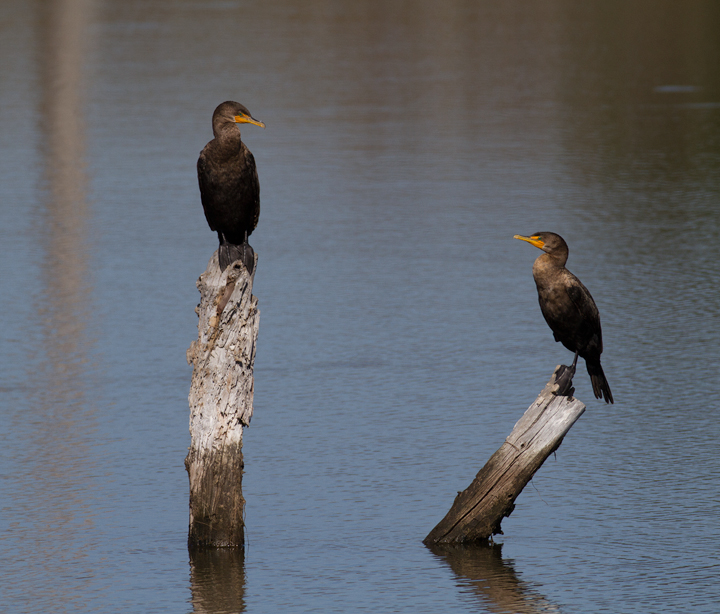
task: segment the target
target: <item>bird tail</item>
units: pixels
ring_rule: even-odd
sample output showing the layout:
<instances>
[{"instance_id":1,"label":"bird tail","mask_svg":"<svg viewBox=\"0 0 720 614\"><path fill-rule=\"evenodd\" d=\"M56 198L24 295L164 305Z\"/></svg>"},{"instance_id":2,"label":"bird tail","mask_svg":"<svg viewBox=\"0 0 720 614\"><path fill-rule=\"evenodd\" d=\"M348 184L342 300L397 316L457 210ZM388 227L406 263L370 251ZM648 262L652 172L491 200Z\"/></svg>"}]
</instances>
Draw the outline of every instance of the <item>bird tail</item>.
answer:
<instances>
[{"instance_id":1,"label":"bird tail","mask_svg":"<svg viewBox=\"0 0 720 614\"><path fill-rule=\"evenodd\" d=\"M614 402L612 394L608 383L599 360L596 362L591 362L586 360L587 371L590 376L594 394L596 398L600 399L604 398L607 403L613 404Z\"/></svg>"},{"instance_id":2,"label":"bird tail","mask_svg":"<svg viewBox=\"0 0 720 614\"><path fill-rule=\"evenodd\" d=\"M224 242L220 244L218 252L218 260L221 271L223 271L234 262L238 260L242 261L249 274L252 275L254 267L254 262L255 258L253 249L249 243L245 242L240 245L236 245L231 243Z\"/></svg>"}]
</instances>

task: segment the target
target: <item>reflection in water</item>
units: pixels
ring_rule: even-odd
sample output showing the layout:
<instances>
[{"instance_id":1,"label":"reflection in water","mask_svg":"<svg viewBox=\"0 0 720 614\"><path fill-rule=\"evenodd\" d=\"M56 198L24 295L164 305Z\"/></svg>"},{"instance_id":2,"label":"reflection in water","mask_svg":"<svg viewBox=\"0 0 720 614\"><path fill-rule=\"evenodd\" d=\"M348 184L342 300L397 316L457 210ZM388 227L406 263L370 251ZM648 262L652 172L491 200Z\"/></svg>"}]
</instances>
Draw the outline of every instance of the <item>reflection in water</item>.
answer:
<instances>
[{"instance_id":1,"label":"reflection in water","mask_svg":"<svg viewBox=\"0 0 720 614\"><path fill-rule=\"evenodd\" d=\"M518 578L512 564L502 558L502 544L479 545L439 545L427 546L434 554L448 564L457 577L460 586L464 588L469 587L472 593L478 596L484 608L491 612L521 614L528 614L558 612L559 608Z\"/></svg>"},{"instance_id":2,"label":"reflection in water","mask_svg":"<svg viewBox=\"0 0 720 614\"><path fill-rule=\"evenodd\" d=\"M569 125L561 134L571 140L565 146L576 151L583 149L583 155L568 157L584 178L612 183L617 181L626 182L638 176L651 179L645 187L665 187L666 179L683 180L689 172L703 178L705 169L697 169L697 159L718 152L716 103L720 94L720 73L716 70L720 57L716 3L700 2L691 10L681 3L658 2L657 20L648 23L646 6L641 2L624 4L581 4L573 9L583 12L586 20L604 26L585 30L581 33L568 22L563 31L565 72L560 90L565 107L573 112L562 117Z\"/></svg>"},{"instance_id":3,"label":"reflection in water","mask_svg":"<svg viewBox=\"0 0 720 614\"><path fill-rule=\"evenodd\" d=\"M87 279L86 242L88 206L86 198L87 178L85 171L85 141L83 119L83 72L90 0L59 0L51 4L41 29L41 35L47 46L42 61L43 98L41 112L45 141L42 145L46 158L46 177L50 193L46 203L47 215L44 226L43 245L47 245L46 275L47 291L52 300L47 303L54 317L51 350L61 350L60 358L82 351L82 331L88 295Z\"/></svg>"},{"instance_id":4,"label":"reflection in water","mask_svg":"<svg viewBox=\"0 0 720 614\"><path fill-rule=\"evenodd\" d=\"M235 614L245 611L244 593L245 585L244 550L232 548L224 549L190 549L190 556L192 603L194 613Z\"/></svg>"},{"instance_id":5,"label":"reflection in water","mask_svg":"<svg viewBox=\"0 0 720 614\"><path fill-rule=\"evenodd\" d=\"M577 219L578 236L593 237L589 250L602 255L595 262L598 274L611 281L613 290L601 297L600 310L607 315L606 353L620 355L612 334L623 338L623 355L628 358L639 406L664 406L666 397L654 382L657 361L661 359L674 378L708 382L718 379L714 361L694 359L706 353L717 333L718 308L716 282L718 252L715 234L719 219L716 194L720 145L720 114L717 109L720 98L720 16L717 3L701 1L690 5L664 1L653 4L654 19L648 20L647 3L582 3L574 7L586 22L603 26L584 29L582 34L569 22L562 28L564 77L558 90L563 109L561 134L568 174L577 185L577 198L564 201L568 216ZM661 328L665 332L661 339L653 333ZM654 344L659 358L650 359ZM667 317L682 312L683 318ZM648 428L665 428L656 424Z\"/></svg>"},{"instance_id":6,"label":"reflection in water","mask_svg":"<svg viewBox=\"0 0 720 614\"><path fill-rule=\"evenodd\" d=\"M86 461L89 452L93 415L88 406L87 355L89 344L86 333L90 297L86 237L88 232L87 177L84 170L83 79L88 24L92 9L90 0L58 0L47 5L38 24L38 39L44 42L40 59L41 105L36 114L43 127L40 145L44 159L44 178L47 191L33 238L41 255L41 290L35 300L41 323L37 352L39 359L31 378L37 385L30 409L37 422L29 448L28 475L22 476L28 487L21 496L29 513L29 534L37 537L37 549L46 567L58 578L69 565L82 565L88 555L86 536L93 528L92 514L85 500L92 488ZM78 598L83 586L91 583L91 574L84 573L73 582L45 588L49 593L37 597L61 601L68 606ZM78 547L67 547L74 542Z\"/></svg>"}]
</instances>

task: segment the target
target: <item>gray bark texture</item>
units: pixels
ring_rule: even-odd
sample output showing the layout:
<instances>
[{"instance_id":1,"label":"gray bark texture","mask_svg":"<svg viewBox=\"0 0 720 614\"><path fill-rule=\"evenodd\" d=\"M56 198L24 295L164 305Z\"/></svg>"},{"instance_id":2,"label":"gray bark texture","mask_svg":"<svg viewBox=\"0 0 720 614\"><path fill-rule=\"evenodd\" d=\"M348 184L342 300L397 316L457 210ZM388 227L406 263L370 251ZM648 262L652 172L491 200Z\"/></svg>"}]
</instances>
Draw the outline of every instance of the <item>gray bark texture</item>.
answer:
<instances>
[{"instance_id":1,"label":"gray bark texture","mask_svg":"<svg viewBox=\"0 0 720 614\"><path fill-rule=\"evenodd\" d=\"M192 342L187 352L188 363L194 366L189 396L191 445L185 462L190 484L190 510L189 545L197 547L242 547L244 543L244 499L242 495L242 477L243 469L242 442L243 428L249 424L253 411L254 377L253 372L259 324L258 300L252 293L253 278L239 260L221 273L216 251L197 283L201 299L196 311L199 317L197 340ZM258 268L256 254L254 272Z\"/></svg>"},{"instance_id":2,"label":"gray bark texture","mask_svg":"<svg viewBox=\"0 0 720 614\"><path fill-rule=\"evenodd\" d=\"M557 367L551 379L535 401L516 424L511 433L479 472L470 486L458 495L446 517L425 537L425 544L486 542L493 534L502 534L501 521L513 512L515 500L532 477L545 461L558 447L569 430L585 410L585 404L571 396L555 396L557 386L555 382L559 367Z\"/></svg>"}]
</instances>

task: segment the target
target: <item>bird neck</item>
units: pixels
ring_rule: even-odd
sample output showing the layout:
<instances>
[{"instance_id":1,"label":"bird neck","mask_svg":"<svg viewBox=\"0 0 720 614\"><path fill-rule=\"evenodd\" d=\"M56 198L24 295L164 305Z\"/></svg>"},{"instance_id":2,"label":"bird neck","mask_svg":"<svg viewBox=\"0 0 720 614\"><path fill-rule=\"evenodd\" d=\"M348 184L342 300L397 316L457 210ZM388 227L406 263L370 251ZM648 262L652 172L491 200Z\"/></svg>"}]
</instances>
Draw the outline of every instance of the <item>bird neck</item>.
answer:
<instances>
[{"instance_id":1,"label":"bird neck","mask_svg":"<svg viewBox=\"0 0 720 614\"><path fill-rule=\"evenodd\" d=\"M241 134L235 122L223 118L219 118L213 122L213 132L215 139L220 141L235 142L241 142Z\"/></svg>"},{"instance_id":2,"label":"bird neck","mask_svg":"<svg viewBox=\"0 0 720 614\"><path fill-rule=\"evenodd\" d=\"M533 275L543 277L545 273L559 269L564 269L567 258L567 254L560 253L558 254L542 253L536 260L533 265Z\"/></svg>"}]
</instances>

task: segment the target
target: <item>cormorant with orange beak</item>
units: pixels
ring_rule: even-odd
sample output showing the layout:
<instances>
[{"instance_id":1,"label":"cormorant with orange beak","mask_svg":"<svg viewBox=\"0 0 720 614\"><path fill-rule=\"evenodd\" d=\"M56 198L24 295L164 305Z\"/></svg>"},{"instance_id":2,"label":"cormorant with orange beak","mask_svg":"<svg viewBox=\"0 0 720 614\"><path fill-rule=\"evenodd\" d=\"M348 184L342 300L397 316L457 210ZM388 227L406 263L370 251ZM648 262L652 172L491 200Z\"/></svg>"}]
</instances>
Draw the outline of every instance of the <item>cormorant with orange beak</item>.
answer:
<instances>
[{"instance_id":1,"label":"cormorant with orange beak","mask_svg":"<svg viewBox=\"0 0 720 614\"><path fill-rule=\"evenodd\" d=\"M257 225L260 211L259 180L253 155L241 140L241 135L237 125L245 122L265 128L264 123L253 118L247 108L236 102L228 101L219 105L213 113L212 122L214 138L204 148L200 154L197 164L198 178L203 208L210 229L217 232L219 239L219 266L224 271L233 261L242 260L250 274L254 269L254 252L247 240Z\"/></svg>"},{"instance_id":2,"label":"cormorant with orange beak","mask_svg":"<svg viewBox=\"0 0 720 614\"><path fill-rule=\"evenodd\" d=\"M529 236L516 235L513 237L527 242L544 251L535 261L533 267L533 275L537 288L540 307L546 321L553 332L555 341L560 342L568 349L576 354L569 373L563 373L558 379L567 380L568 388L575 371L578 356L584 357L596 399L604 398L607 403L613 403L613 397L601 365L600 358L603 349L601 325L598 309L590 293L577 277L565 268L569 250L563 238L553 232L539 232Z\"/></svg>"}]
</instances>

